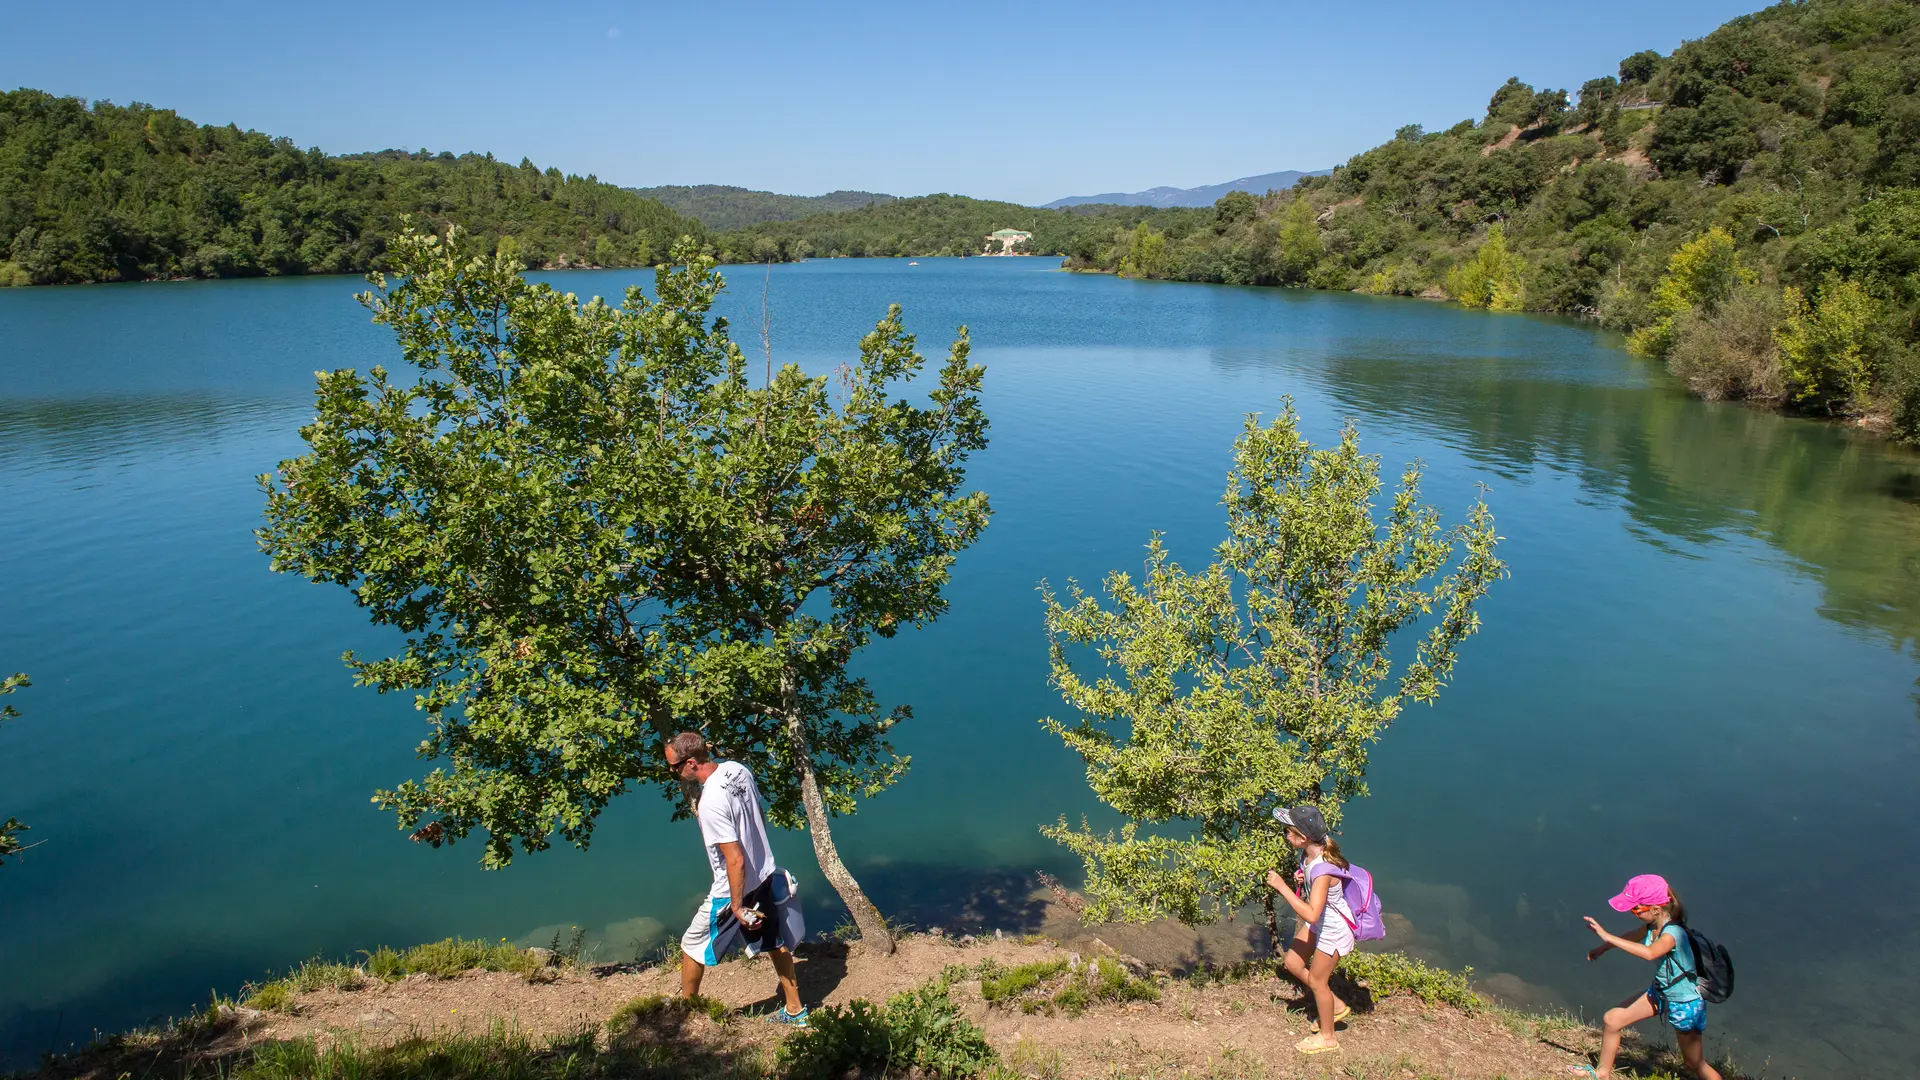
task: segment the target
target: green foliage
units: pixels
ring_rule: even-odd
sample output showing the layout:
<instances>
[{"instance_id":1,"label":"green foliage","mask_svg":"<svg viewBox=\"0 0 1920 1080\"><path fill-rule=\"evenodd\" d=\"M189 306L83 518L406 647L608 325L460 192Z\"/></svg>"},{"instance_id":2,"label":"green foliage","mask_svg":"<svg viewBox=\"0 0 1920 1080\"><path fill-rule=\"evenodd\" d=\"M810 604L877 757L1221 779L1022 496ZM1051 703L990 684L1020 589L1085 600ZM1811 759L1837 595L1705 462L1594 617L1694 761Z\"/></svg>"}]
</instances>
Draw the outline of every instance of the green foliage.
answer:
<instances>
[{"instance_id":1,"label":"green foliage","mask_svg":"<svg viewBox=\"0 0 1920 1080\"><path fill-rule=\"evenodd\" d=\"M316 957L300 964L285 980L292 989L298 992L307 992L325 989L349 991L361 988L365 983L365 974L351 964L329 961Z\"/></svg>"},{"instance_id":2,"label":"green foliage","mask_svg":"<svg viewBox=\"0 0 1920 1080\"><path fill-rule=\"evenodd\" d=\"M381 946L370 952L362 952L365 960L362 966L368 975L386 982L395 982L407 975L406 961L402 953L387 946Z\"/></svg>"},{"instance_id":3,"label":"green foliage","mask_svg":"<svg viewBox=\"0 0 1920 1080\"><path fill-rule=\"evenodd\" d=\"M631 189L635 194L655 200L715 230L729 230L764 222L796 220L823 213L863 209L897 201L897 196L861 191L838 190L818 196L792 196L723 185L697 185L693 186L661 186Z\"/></svg>"},{"instance_id":4,"label":"green foliage","mask_svg":"<svg viewBox=\"0 0 1920 1080\"><path fill-rule=\"evenodd\" d=\"M274 980L256 987L250 987L243 992L242 1006L262 1011L288 1012L292 1010L295 990L288 980Z\"/></svg>"},{"instance_id":5,"label":"green foliage","mask_svg":"<svg viewBox=\"0 0 1920 1080\"><path fill-rule=\"evenodd\" d=\"M30 828L12 817L0 824L0 865L9 856L15 855L23 848L18 836ZM4 696L31 685L27 676L21 672L0 679L0 696ZM0 705L0 721L18 717L20 713L11 705Z\"/></svg>"},{"instance_id":6,"label":"green foliage","mask_svg":"<svg viewBox=\"0 0 1920 1080\"><path fill-rule=\"evenodd\" d=\"M452 978L474 969L531 975L541 968L542 963L522 949L502 941L498 943L450 937L439 942L416 946L399 955L399 975L422 973L441 978ZM383 962L383 970L391 970L390 964Z\"/></svg>"},{"instance_id":7,"label":"green foliage","mask_svg":"<svg viewBox=\"0 0 1920 1080\"><path fill-rule=\"evenodd\" d=\"M885 740L906 709L884 710L846 665L869 641L939 617L951 561L987 524L987 496L963 490L966 457L986 443L980 367L969 363L964 328L919 406L893 395L926 366L892 308L836 385L785 366L768 385L750 385L744 357L709 311L721 284L708 259L657 271L655 301L633 288L620 308L525 281L509 260L412 231L395 241L396 281L377 275L364 301L397 336L411 377L397 382L382 368L321 374L316 421L300 431L311 450L260 480L269 500L260 539L275 569L349 587L374 620L406 634L405 647L389 659L346 658L362 685L413 693L433 729L420 754L450 764L375 797L420 838L442 844L484 830L488 866L547 847L555 833L584 848L606 802L641 781L678 800L658 749L663 736L688 726L756 773L777 825L795 825L817 777L815 830L895 780L908 764Z\"/></svg>"},{"instance_id":8,"label":"green foliage","mask_svg":"<svg viewBox=\"0 0 1920 1080\"><path fill-rule=\"evenodd\" d=\"M683 235L703 236L704 227L659 203L614 186L521 162L518 168L485 155L402 151L334 157L253 131L200 125L149 105L114 106L23 89L0 94L0 281L45 283L356 272L385 264L385 246L409 213L437 225L456 222L490 247L501 238L515 238L524 261L532 266L653 265Z\"/></svg>"},{"instance_id":9,"label":"green foliage","mask_svg":"<svg viewBox=\"0 0 1920 1080\"><path fill-rule=\"evenodd\" d=\"M1679 247L1668 260L1667 270L1653 289L1648 307L1652 321L1629 336L1628 347L1641 355L1664 358L1672 346L1676 319L1684 313L1695 311L1710 314L1739 287L1755 283L1757 275L1740 261L1733 238L1723 229L1714 227Z\"/></svg>"},{"instance_id":10,"label":"green foliage","mask_svg":"<svg viewBox=\"0 0 1920 1080\"><path fill-rule=\"evenodd\" d=\"M732 1015L731 1010L723 1001L700 995L691 998L666 994L656 994L631 1000L615 1011L605 1024L610 1035L618 1036L637 1024L664 1020L674 1022L694 1014L704 1015L713 1023L726 1023Z\"/></svg>"},{"instance_id":11,"label":"green foliage","mask_svg":"<svg viewBox=\"0 0 1920 1080\"><path fill-rule=\"evenodd\" d=\"M1377 996L1403 992L1413 995L1428 1005L1449 1004L1469 1013L1477 1011L1486 1003L1469 987L1473 968L1465 968L1458 972L1428 966L1423 962L1398 952L1372 952L1356 951L1341 959L1341 970L1347 977L1363 983Z\"/></svg>"},{"instance_id":12,"label":"green foliage","mask_svg":"<svg viewBox=\"0 0 1920 1080\"><path fill-rule=\"evenodd\" d=\"M981 254L989 234L1006 227L1034 234L1024 249L1034 254L1073 256L1100 261L1104 269L1114 269L1125 252L1125 236L1141 221L1152 221L1158 228L1163 218L1196 221L1212 212L1198 209L1186 215L1141 207L1083 206L1052 210L946 194L892 200L860 209L816 214L792 221L767 221L727 231L713 240L723 262L787 261L810 257L865 256L956 256ZM1120 255L1110 252L1118 244Z\"/></svg>"},{"instance_id":13,"label":"green foliage","mask_svg":"<svg viewBox=\"0 0 1920 1080\"><path fill-rule=\"evenodd\" d=\"M1047 980L1054 978L1067 970L1068 962L1064 958L1003 968L996 965L982 965L980 972L982 998L990 1005L999 1005L1013 1001Z\"/></svg>"},{"instance_id":14,"label":"green foliage","mask_svg":"<svg viewBox=\"0 0 1920 1080\"><path fill-rule=\"evenodd\" d=\"M1524 306L1524 264L1508 250L1503 225L1496 223L1489 227L1486 238L1469 259L1454 269L1448 276L1447 290L1456 300L1466 306L1504 311L1521 310Z\"/></svg>"},{"instance_id":15,"label":"green foliage","mask_svg":"<svg viewBox=\"0 0 1920 1080\"><path fill-rule=\"evenodd\" d=\"M1437 511L1420 503L1420 466L1408 466L1383 523L1375 523L1372 502L1380 490L1379 459L1360 453L1357 434L1347 428L1337 448L1316 450L1301 436L1290 400L1270 426L1250 417L1238 442L1225 496L1229 532L1212 566L1192 574L1173 562L1158 535L1151 538L1144 582L1117 571L1104 581L1109 607L1071 583L1065 604L1043 583L1052 682L1078 718L1043 722L1085 760L1094 794L1129 820L1117 836L1061 823L1044 830L1086 863L1089 920L1176 917L1189 924L1210 921L1268 895L1261 874L1290 861L1291 852L1271 812L1276 806L1314 802L1337 824L1341 804L1362 794L1370 749L1408 702L1434 702L1464 640L1479 628L1475 605L1505 568L1493 552L1498 539L1484 501L1474 504L1463 524L1443 530ZM1396 677L1386 646L1395 633L1437 611L1438 615ZM1102 664L1094 678L1075 670L1092 657Z\"/></svg>"},{"instance_id":16,"label":"green foliage","mask_svg":"<svg viewBox=\"0 0 1920 1080\"><path fill-rule=\"evenodd\" d=\"M778 1049L778 1062L791 1080L838 1080L852 1072L870 1070L878 1075L917 1070L917 1074L948 1078L977 1076L997 1063L997 1057L980 1029L965 1018L951 1000L946 984L938 980L921 987L894 995L882 1009L859 999L845 1007L823 1006L811 1011L808 1027L789 1036Z\"/></svg>"},{"instance_id":17,"label":"green foliage","mask_svg":"<svg viewBox=\"0 0 1920 1080\"><path fill-rule=\"evenodd\" d=\"M1786 377L1796 401L1807 406L1831 409L1863 398L1869 389L1868 349L1879 315L1877 303L1860 283L1829 272L1813 302L1791 285L1783 293L1784 317L1777 334Z\"/></svg>"},{"instance_id":18,"label":"green foliage","mask_svg":"<svg viewBox=\"0 0 1920 1080\"><path fill-rule=\"evenodd\" d=\"M1127 253L1121 260L1118 270L1120 276L1138 278L1154 278L1163 276L1166 268L1166 238L1164 234L1152 229L1143 221L1137 225L1132 233Z\"/></svg>"}]
</instances>

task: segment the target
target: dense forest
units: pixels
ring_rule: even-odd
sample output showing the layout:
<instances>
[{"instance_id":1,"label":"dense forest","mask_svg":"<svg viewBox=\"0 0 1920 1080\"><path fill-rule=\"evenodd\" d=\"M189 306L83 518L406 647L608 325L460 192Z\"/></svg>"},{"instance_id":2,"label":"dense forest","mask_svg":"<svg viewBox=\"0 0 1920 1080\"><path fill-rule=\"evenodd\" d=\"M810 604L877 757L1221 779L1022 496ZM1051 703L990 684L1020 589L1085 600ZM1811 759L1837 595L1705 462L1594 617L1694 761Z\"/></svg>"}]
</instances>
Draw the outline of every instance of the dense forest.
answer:
<instances>
[{"instance_id":1,"label":"dense forest","mask_svg":"<svg viewBox=\"0 0 1920 1080\"><path fill-rule=\"evenodd\" d=\"M1493 93L1485 116L1435 133L1410 126L1326 176L1264 198L1230 193L1210 209L1180 211L1122 230L1083 233L1069 253L1071 266L1152 278L1315 287L1450 298L1474 307L1586 314L1630 333L1630 348L1663 361L1701 396L1750 398L1821 415L1852 415L1920 439L1920 9L1910 0L1804 0L1741 17L1666 57L1649 50L1624 59L1616 74L1586 81L1575 96L1510 80Z\"/></svg>"},{"instance_id":2,"label":"dense forest","mask_svg":"<svg viewBox=\"0 0 1920 1080\"><path fill-rule=\"evenodd\" d=\"M761 222L792 220L828 212L858 209L894 201L897 196L863 191L838 190L818 196L794 196L723 185L698 185L694 186L663 186L629 189L642 196L653 199L716 230L732 229Z\"/></svg>"},{"instance_id":3,"label":"dense forest","mask_svg":"<svg viewBox=\"0 0 1920 1080\"><path fill-rule=\"evenodd\" d=\"M375 268L405 214L433 224L456 223L492 244L505 244L533 267L647 265L663 257L680 235L705 236L705 228L653 199L586 177L497 161L490 155L391 151L338 157L237 127L202 126L162 108L94 103L24 89L0 94L0 285L346 272Z\"/></svg>"},{"instance_id":4,"label":"dense forest","mask_svg":"<svg viewBox=\"0 0 1920 1080\"><path fill-rule=\"evenodd\" d=\"M1033 233L1032 241L1021 249L1028 254L1064 256L1079 250L1094 250L1111 243L1118 234L1143 222L1173 228L1179 212L1136 206L1089 205L1053 210L946 194L901 199L869 208L814 216L795 221L766 222L721 233L713 239L725 262L789 261L808 257L962 255L982 254L988 234L1005 227Z\"/></svg>"}]
</instances>

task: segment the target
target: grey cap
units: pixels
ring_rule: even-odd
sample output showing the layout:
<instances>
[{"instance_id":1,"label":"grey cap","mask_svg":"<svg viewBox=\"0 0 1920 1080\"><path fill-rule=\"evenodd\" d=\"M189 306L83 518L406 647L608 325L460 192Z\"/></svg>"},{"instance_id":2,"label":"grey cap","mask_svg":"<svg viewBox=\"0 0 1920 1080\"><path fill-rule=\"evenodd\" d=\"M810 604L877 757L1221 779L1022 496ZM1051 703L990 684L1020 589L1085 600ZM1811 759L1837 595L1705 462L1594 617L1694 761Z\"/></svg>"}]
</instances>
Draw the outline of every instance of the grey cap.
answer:
<instances>
[{"instance_id":1,"label":"grey cap","mask_svg":"<svg viewBox=\"0 0 1920 1080\"><path fill-rule=\"evenodd\" d=\"M1299 830L1309 841L1317 843L1325 842L1329 833L1323 814L1317 807L1308 805L1291 808L1277 808L1272 813L1276 821Z\"/></svg>"}]
</instances>

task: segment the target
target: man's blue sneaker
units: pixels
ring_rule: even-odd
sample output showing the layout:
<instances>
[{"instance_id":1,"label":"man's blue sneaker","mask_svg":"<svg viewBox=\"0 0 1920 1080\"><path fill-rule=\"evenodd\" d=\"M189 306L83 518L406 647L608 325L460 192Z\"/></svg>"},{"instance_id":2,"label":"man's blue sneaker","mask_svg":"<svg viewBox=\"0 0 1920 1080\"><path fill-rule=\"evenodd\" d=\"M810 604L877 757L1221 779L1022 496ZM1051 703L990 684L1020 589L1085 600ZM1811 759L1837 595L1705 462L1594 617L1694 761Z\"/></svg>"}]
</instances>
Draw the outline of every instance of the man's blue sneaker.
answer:
<instances>
[{"instance_id":1,"label":"man's blue sneaker","mask_svg":"<svg viewBox=\"0 0 1920 1080\"><path fill-rule=\"evenodd\" d=\"M804 1008L796 1013L790 1013L783 1007L768 1018L771 1022L782 1025L803 1028L808 1027L809 1010Z\"/></svg>"}]
</instances>

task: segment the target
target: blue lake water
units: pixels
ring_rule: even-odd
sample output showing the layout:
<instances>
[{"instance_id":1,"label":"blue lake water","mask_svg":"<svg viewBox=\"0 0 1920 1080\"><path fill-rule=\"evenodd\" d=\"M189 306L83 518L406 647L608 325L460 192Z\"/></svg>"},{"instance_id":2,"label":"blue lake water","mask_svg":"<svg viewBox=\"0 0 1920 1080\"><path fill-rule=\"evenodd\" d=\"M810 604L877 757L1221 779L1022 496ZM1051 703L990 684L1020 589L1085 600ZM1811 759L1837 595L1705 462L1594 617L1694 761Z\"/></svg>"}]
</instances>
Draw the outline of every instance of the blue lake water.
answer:
<instances>
[{"instance_id":1,"label":"blue lake water","mask_svg":"<svg viewBox=\"0 0 1920 1080\"><path fill-rule=\"evenodd\" d=\"M1692 400L1591 325L1352 295L1136 282L1059 273L1047 259L848 260L735 270L725 309L755 356L765 287L776 359L828 371L896 300L932 359L966 322L987 375L992 440L970 477L993 497L994 523L955 569L951 614L931 629L875 645L861 663L885 701L915 707L895 743L916 760L908 778L837 829L842 852L884 908L927 923L943 916L940 899L1046 868L1071 880L1078 870L1035 826L1096 811L1079 763L1036 723L1063 708L1048 690L1037 582L1138 568L1153 529L1190 563L1203 563L1224 529L1218 501L1241 417L1293 394L1311 438L1331 441L1348 418L1389 468L1424 459L1427 498L1457 513L1485 483L1510 566L1438 707L1409 711L1376 750L1371 797L1350 808L1343 844L1374 873L1421 955L1474 968L1486 986L1527 1004L1597 1012L1647 983L1646 965L1618 956L1588 966L1582 923L1632 873L1663 872L1740 965L1739 994L1714 1012L1710 1039L1765 1076L1909 1076L1920 1035L1911 970L1920 960L1920 718L1920 457L1837 428ZM252 477L298 451L315 369L396 361L391 340L353 300L357 278L0 290L0 670L33 676L0 734L0 815L26 820L38 845L0 870L0 1066L190 1006L306 957L460 935L544 941L558 927L587 927L601 959L623 958L682 926L707 877L695 830L649 791L628 795L605 816L590 851L555 850L485 873L476 843L435 851L408 843L368 795L423 770L412 750L425 731L409 701L354 689L339 654L386 644L342 590L271 574L251 535L262 505ZM839 919L802 836L774 841L799 873L816 927ZM582 271L546 276L568 292L617 296L642 272Z\"/></svg>"}]
</instances>

